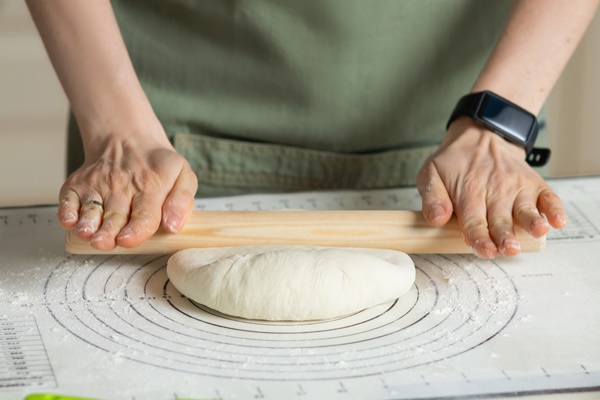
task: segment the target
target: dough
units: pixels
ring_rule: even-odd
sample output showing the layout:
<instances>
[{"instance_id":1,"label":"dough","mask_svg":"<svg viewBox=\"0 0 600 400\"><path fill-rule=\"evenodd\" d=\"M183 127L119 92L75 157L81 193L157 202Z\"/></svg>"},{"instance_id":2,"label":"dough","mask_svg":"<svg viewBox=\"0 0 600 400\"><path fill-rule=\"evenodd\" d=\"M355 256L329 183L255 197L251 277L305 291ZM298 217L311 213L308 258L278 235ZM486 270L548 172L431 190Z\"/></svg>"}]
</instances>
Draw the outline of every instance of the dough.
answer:
<instances>
[{"instance_id":1,"label":"dough","mask_svg":"<svg viewBox=\"0 0 600 400\"><path fill-rule=\"evenodd\" d=\"M223 313L248 319L293 321L329 319L350 314L372 306L393 300L406 293L413 285L415 278L414 264L408 255L394 250L334 248L298 246L245 246L239 247L183 250L175 254L168 260L167 273L172 283L182 294L195 301Z\"/></svg>"}]
</instances>

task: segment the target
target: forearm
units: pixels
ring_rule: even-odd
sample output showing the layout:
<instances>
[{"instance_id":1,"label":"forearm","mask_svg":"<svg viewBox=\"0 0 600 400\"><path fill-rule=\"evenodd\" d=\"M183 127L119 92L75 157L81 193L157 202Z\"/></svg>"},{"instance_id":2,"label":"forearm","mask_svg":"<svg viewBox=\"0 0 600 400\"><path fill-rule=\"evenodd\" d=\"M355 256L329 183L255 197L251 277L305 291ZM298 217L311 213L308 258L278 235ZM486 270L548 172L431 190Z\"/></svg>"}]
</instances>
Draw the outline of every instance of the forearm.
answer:
<instances>
[{"instance_id":1,"label":"forearm","mask_svg":"<svg viewBox=\"0 0 600 400\"><path fill-rule=\"evenodd\" d=\"M79 0L54 0L50 1L28 0L29 9L41 35L50 58L61 83L65 91L82 132L87 147L91 147L98 141L105 140L107 135L117 135L119 131L116 127L138 126L142 132L145 121L155 121L154 114L137 78L118 27L110 2L106 0L83 1ZM132 134L131 130L123 133Z\"/></svg>"},{"instance_id":2,"label":"forearm","mask_svg":"<svg viewBox=\"0 0 600 400\"><path fill-rule=\"evenodd\" d=\"M491 90L534 113L538 113L552 88L583 35L597 8L599 0L556 1L542 0L516 0L504 30L487 63L474 85L472 91Z\"/></svg>"},{"instance_id":3,"label":"forearm","mask_svg":"<svg viewBox=\"0 0 600 400\"><path fill-rule=\"evenodd\" d=\"M568 222L560 199L542 178L526 163L524 149L503 139L466 118L457 118L450 126L439 148L424 165L417 178L417 185L423 200L423 214L429 223L436 226L444 225L454 212L457 216L467 244L481 257L491 258L497 255L512 256L519 253L520 249L513 227L518 226L536 238L545 235L550 227L561 228ZM576 0L572 1L548 0L516 0L504 30L471 91L490 90L532 112L537 114L585 31L595 12L600 0Z\"/></svg>"}]
</instances>

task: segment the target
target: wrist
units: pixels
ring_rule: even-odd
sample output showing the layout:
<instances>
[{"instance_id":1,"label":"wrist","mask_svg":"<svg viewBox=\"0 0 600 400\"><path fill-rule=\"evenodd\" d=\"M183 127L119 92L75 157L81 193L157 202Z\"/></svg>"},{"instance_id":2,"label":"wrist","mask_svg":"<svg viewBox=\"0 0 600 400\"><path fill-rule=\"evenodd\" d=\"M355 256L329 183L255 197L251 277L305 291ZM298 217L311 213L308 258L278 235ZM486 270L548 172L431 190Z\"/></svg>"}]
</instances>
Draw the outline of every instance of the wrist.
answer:
<instances>
[{"instance_id":1,"label":"wrist","mask_svg":"<svg viewBox=\"0 0 600 400\"><path fill-rule=\"evenodd\" d=\"M134 90L123 92L106 89L91 91L95 95L91 98L70 100L73 112L82 134L97 136L109 132L121 131L120 128L124 128L147 125L153 125L158 123L157 119L149 102L144 93L138 93Z\"/></svg>"},{"instance_id":2,"label":"wrist","mask_svg":"<svg viewBox=\"0 0 600 400\"><path fill-rule=\"evenodd\" d=\"M475 123L471 118L463 116L456 119L450 124L440 147L444 148L453 145L457 145L464 150L465 154L476 152L478 148L487 153L492 148L505 150L519 158L525 159L526 153L524 148L515 144L505 140L493 132Z\"/></svg>"},{"instance_id":3,"label":"wrist","mask_svg":"<svg viewBox=\"0 0 600 400\"><path fill-rule=\"evenodd\" d=\"M158 147L173 148L160 122L154 113L139 113L123 113L104 118L80 128L84 151L86 157L93 157L93 155L115 145L120 146L142 148L154 148Z\"/></svg>"}]
</instances>

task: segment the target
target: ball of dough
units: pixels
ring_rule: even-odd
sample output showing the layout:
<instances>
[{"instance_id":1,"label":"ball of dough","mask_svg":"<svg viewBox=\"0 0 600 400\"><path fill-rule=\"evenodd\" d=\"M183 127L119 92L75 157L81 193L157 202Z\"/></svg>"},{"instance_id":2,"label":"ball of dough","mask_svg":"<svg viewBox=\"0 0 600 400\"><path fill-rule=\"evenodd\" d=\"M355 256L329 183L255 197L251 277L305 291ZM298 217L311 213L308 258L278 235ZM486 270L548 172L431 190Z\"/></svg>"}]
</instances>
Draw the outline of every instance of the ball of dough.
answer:
<instances>
[{"instance_id":1,"label":"ball of dough","mask_svg":"<svg viewBox=\"0 0 600 400\"><path fill-rule=\"evenodd\" d=\"M328 319L346 315L393 300L406 293L413 285L415 278L414 264L408 255L394 250L334 248L298 246L246 246L238 247L182 250L168 260L167 273L172 283L182 294L195 301L225 314L251 319L280 321L285 320L291 321Z\"/></svg>"}]
</instances>

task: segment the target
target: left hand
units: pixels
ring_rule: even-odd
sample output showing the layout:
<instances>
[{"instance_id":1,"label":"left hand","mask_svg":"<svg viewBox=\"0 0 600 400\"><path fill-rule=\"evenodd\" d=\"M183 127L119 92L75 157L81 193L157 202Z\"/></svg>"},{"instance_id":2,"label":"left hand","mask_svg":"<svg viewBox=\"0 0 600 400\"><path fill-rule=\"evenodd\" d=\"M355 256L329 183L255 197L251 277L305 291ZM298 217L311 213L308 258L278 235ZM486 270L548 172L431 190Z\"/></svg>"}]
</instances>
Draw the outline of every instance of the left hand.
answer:
<instances>
[{"instance_id":1,"label":"left hand","mask_svg":"<svg viewBox=\"0 0 600 400\"><path fill-rule=\"evenodd\" d=\"M498 255L513 256L520 252L520 246L515 236L513 226L517 225L534 237L544 236L551 226L558 229L566 225L567 217L560 199L542 178L525 162L525 150L506 141L499 136L478 126L470 118L462 117L452 123L440 147L425 163L417 176L417 186L422 198L423 215L431 226L441 226L448 222L453 212L457 215L466 243L478 257L493 258Z\"/></svg>"}]
</instances>

